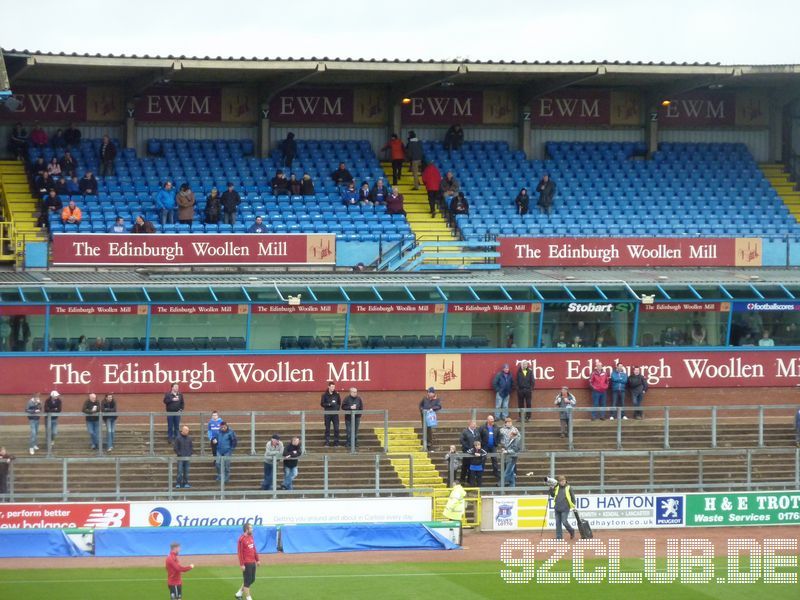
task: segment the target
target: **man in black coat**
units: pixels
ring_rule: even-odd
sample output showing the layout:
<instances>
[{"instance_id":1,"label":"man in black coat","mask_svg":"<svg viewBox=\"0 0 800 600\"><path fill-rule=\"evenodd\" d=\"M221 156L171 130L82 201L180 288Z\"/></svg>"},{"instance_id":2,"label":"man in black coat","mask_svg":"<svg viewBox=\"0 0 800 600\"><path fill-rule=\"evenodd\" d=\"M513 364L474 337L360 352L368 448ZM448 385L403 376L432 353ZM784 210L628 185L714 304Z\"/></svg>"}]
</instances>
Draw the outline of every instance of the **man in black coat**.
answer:
<instances>
[{"instance_id":1,"label":"man in black coat","mask_svg":"<svg viewBox=\"0 0 800 600\"><path fill-rule=\"evenodd\" d=\"M330 430L332 425L334 432L334 446L339 446L340 442L339 431L340 431L338 410L339 411L341 407L341 399L339 394L336 390L336 384L332 381L328 381L328 386L326 391L322 394L320 405L327 414L324 414L325 436L324 446L330 446Z\"/></svg>"},{"instance_id":2,"label":"man in black coat","mask_svg":"<svg viewBox=\"0 0 800 600\"><path fill-rule=\"evenodd\" d=\"M495 424L495 420L493 415L489 415L485 423L480 427L479 431L481 443L481 447L489 454L497 454L500 450L500 438L499 429ZM491 456L493 474L499 483L500 475L498 461L496 456Z\"/></svg>"},{"instance_id":3,"label":"man in black coat","mask_svg":"<svg viewBox=\"0 0 800 600\"><path fill-rule=\"evenodd\" d=\"M185 407L184 396L179 390L179 383L173 383L170 389L165 395L163 399L165 409L168 414L167 419L168 430L167 435L169 444L172 444L178 436L180 431L180 426L181 414Z\"/></svg>"},{"instance_id":4,"label":"man in black coat","mask_svg":"<svg viewBox=\"0 0 800 600\"><path fill-rule=\"evenodd\" d=\"M189 434L189 427L184 425L181 429L179 434L175 440L173 445L178 461L177 469L176 488L192 488L189 483L190 463L187 459L193 455L193 442Z\"/></svg>"},{"instance_id":5,"label":"man in black coat","mask_svg":"<svg viewBox=\"0 0 800 600\"><path fill-rule=\"evenodd\" d=\"M285 140L281 144L281 149L283 156L283 165L288 168L292 168L292 163L297 154L297 143L295 139L295 133L289 132Z\"/></svg>"},{"instance_id":6,"label":"man in black coat","mask_svg":"<svg viewBox=\"0 0 800 600\"><path fill-rule=\"evenodd\" d=\"M58 417L62 410L63 406L61 398L58 392L54 390L50 394L44 405L44 411L47 416L45 420L45 425L47 433L47 437L51 446L54 445L58 432Z\"/></svg>"},{"instance_id":7,"label":"man in black coat","mask_svg":"<svg viewBox=\"0 0 800 600\"><path fill-rule=\"evenodd\" d=\"M518 408L520 409L520 419L523 418L523 410L530 410L532 406L532 393L535 386L535 380L530 361L524 361L518 366L517 377ZM530 412L525 412L524 417L526 422L531 421L532 415Z\"/></svg>"},{"instance_id":8,"label":"man in black coat","mask_svg":"<svg viewBox=\"0 0 800 600\"><path fill-rule=\"evenodd\" d=\"M363 400L358 394L357 388L351 386L349 395L343 400L342 407L342 411L347 411L345 414L345 419L347 442L347 447L358 446L358 433L361 417L360 411L363 411Z\"/></svg>"},{"instance_id":9,"label":"man in black coat","mask_svg":"<svg viewBox=\"0 0 800 600\"><path fill-rule=\"evenodd\" d=\"M238 207L241 202L241 198L238 192L234 188L234 184L231 182L227 182L227 190L221 195L221 201L223 208L223 223L233 225L236 223L237 213Z\"/></svg>"},{"instance_id":10,"label":"man in black coat","mask_svg":"<svg viewBox=\"0 0 800 600\"><path fill-rule=\"evenodd\" d=\"M555 183L550 179L549 174L545 173L538 184L536 190L539 194L539 199L537 203L541 212L549 215L551 213L554 195L555 195L556 187Z\"/></svg>"},{"instance_id":11,"label":"man in black coat","mask_svg":"<svg viewBox=\"0 0 800 600\"><path fill-rule=\"evenodd\" d=\"M468 427L463 430L460 437L461 449L462 453L467 453L474 448L474 442L481 440L480 430L478 428L476 422L473 420L469 422ZM470 469L470 457L462 458L462 463L460 477L461 485L466 484Z\"/></svg>"},{"instance_id":12,"label":"man in black coat","mask_svg":"<svg viewBox=\"0 0 800 600\"><path fill-rule=\"evenodd\" d=\"M100 173L103 177L115 175L115 165L114 163L117 151L114 145L111 141L108 135L104 135L101 144L99 152L100 165Z\"/></svg>"},{"instance_id":13,"label":"man in black coat","mask_svg":"<svg viewBox=\"0 0 800 600\"><path fill-rule=\"evenodd\" d=\"M337 186L343 186L353 182L354 180L352 174L348 171L344 162L340 162L337 170L333 171L331 175L332 179Z\"/></svg>"}]
</instances>

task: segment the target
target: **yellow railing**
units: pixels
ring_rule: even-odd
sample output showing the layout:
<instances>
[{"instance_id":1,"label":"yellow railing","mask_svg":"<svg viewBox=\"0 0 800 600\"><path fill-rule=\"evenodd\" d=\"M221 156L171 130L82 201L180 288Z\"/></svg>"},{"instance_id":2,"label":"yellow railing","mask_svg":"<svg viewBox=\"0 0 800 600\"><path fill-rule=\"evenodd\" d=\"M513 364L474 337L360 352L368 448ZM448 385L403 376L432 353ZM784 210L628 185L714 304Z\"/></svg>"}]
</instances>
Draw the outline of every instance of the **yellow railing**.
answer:
<instances>
[{"instance_id":1,"label":"yellow railing","mask_svg":"<svg viewBox=\"0 0 800 600\"><path fill-rule=\"evenodd\" d=\"M464 499L465 503L465 508L464 515L461 522L463 527L471 528L475 528L479 527L481 523L482 507L481 488L463 488L467 494ZM434 520L447 520L442 514L447 504L452 488L433 489L433 514Z\"/></svg>"},{"instance_id":2,"label":"yellow railing","mask_svg":"<svg viewBox=\"0 0 800 600\"><path fill-rule=\"evenodd\" d=\"M16 254L16 234L14 224L9 221L0 221L0 261L8 261L15 260Z\"/></svg>"}]
</instances>

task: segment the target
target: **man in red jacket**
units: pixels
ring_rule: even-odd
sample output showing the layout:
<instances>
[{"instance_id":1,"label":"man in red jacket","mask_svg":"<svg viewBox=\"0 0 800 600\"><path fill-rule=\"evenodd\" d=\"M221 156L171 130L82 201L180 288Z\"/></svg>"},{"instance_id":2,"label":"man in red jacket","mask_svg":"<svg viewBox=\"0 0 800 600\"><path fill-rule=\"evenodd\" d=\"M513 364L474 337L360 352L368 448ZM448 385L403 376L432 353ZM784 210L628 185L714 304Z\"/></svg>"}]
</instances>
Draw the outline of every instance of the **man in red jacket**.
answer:
<instances>
[{"instance_id":1,"label":"man in red jacket","mask_svg":"<svg viewBox=\"0 0 800 600\"><path fill-rule=\"evenodd\" d=\"M195 566L192 564L185 566L181 565L178 557L181 548L179 542L173 542L170 546L170 552L165 561L165 565L167 572L167 582L170 595L170 600L180 600L182 597L182 573L192 570Z\"/></svg>"},{"instance_id":2,"label":"man in red jacket","mask_svg":"<svg viewBox=\"0 0 800 600\"><path fill-rule=\"evenodd\" d=\"M438 202L440 194L440 187L442 179L441 173L433 162L429 162L422 172L422 180L427 192L431 218L435 217L436 211L436 206Z\"/></svg>"},{"instance_id":3,"label":"man in red jacket","mask_svg":"<svg viewBox=\"0 0 800 600\"><path fill-rule=\"evenodd\" d=\"M592 403L593 409L591 413L592 422L598 419L605 420L606 416L605 412L606 404L606 395L609 385L609 377L608 373L603 367L601 361L597 360L595 363L595 368L590 377L589 384L592 390Z\"/></svg>"},{"instance_id":4,"label":"man in red jacket","mask_svg":"<svg viewBox=\"0 0 800 600\"><path fill-rule=\"evenodd\" d=\"M239 563L243 573L243 584L235 595L239 599L252 600L250 593L250 588L255 581L256 573L256 568L260 563L253 536L252 534L253 530L252 524L248 523L243 525L243 532L238 541L238 555Z\"/></svg>"}]
</instances>

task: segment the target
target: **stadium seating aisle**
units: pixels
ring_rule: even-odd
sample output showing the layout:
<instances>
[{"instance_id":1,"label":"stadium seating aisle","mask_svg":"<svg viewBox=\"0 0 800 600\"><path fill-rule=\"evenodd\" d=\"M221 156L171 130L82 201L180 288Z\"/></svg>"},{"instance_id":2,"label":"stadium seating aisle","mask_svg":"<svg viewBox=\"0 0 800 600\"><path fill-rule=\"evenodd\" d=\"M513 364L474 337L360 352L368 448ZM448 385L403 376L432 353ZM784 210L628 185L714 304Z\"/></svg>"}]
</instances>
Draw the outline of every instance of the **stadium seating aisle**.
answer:
<instances>
[{"instance_id":1,"label":"stadium seating aisle","mask_svg":"<svg viewBox=\"0 0 800 600\"><path fill-rule=\"evenodd\" d=\"M148 144L149 158L139 158L133 149L120 150L116 162L116 174L112 177L99 178L100 189L98 195L75 198L83 210L84 217L80 225L63 225L55 214L50 221L51 231L105 233L119 214L129 228L138 213L152 221L159 232L172 234L203 233L244 233L259 214L271 233L335 233L341 241L397 241L413 238L408 222L402 215L388 215L383 207L361 206L345 207L330 174L340 161L344 161L358 183L365 181L372 183L384 174L367 141L330 142L326 141L298 141L299 157L290 169L282 167L278 150L267 160L252 157L253 146L250 140L150 140ZM162 182L168 179L177 185L189 183L197 199L193 224L160 226L154 200ZM236 225L204 224L205 199L213 186L224 192L227 181L233 182L242 198ZM270 182L279 168L300 179L307 172L315 183L314 196L273 196ZM79 178L88 169L98 174L98 152L100 140L84 140L73 152L79 163ZM29 158L32 162L41 156L46 160L64 153L50 148L29 150Z\"/></svg>"}]
</instances>

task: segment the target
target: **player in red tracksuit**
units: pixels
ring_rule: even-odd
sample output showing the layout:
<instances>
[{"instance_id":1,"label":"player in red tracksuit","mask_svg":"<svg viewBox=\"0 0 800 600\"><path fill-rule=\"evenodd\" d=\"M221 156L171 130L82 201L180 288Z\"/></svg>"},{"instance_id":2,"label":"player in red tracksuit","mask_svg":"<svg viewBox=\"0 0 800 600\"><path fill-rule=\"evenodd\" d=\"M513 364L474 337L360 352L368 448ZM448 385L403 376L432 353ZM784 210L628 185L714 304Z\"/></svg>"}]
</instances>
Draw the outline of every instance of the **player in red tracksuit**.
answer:
<instances>
[{"instance_id":1,"label":"player in red tracksuit","mask_svg":"<svg viewBox=\"0 0 800 600\"><path fill-rule=\"evenodd\" d=\"M256 572L256 568L260 563L253 536L253 529L252 524L247 523L243 525L243 532L238 541L238 558L243 574L243 584L235 595L236 598L248 600L252 600L250 593L250 588L255 580Z\"/></svg>"},{"instance_id":2,"label":"player in red tracksuit","mask_svg":"<svg viewBox=\"0 0 800 600\"><path fill-rule=\"evenodd\" d=\"M170 600L181 600L182 596L182 573L190 571L194 568L193 564L186 566L180 564L178 556L180 552L180 544L175 542L170 545L170 553L165 561L165 565L167 572L167 582L170 595Z\"/></svg>"}]
</instances>

